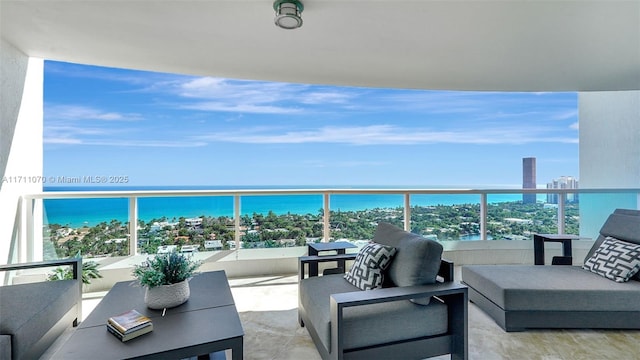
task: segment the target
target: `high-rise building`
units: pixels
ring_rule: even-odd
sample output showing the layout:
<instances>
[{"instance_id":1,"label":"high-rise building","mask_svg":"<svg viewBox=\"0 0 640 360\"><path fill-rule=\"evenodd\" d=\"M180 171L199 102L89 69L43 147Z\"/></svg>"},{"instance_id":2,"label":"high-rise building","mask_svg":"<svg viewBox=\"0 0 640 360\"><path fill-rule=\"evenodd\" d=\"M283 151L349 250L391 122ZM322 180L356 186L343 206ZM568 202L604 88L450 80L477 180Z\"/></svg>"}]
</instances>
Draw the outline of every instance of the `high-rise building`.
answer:
<instances>
[{"instance_id":1,"label":"high-rise building","mask_svg":"<svg viewBox=\"0 0 640 360\"><path fill-rule=\"evenodd\" d=\"M536 189L536 157L529 157L527 158L523 158L523 189ZM523 194L523 203L526 204L536 203L536 194Z\"/></svg>"},{"instance_id":2,"label":"high-rise building","mask_svg":"<svg viewBox=\"0 0 640 360\"><path fill-rule=\"evenodd\" d=\"M571 176L561 176L559 179L555 179L551 182L547 183L547 189L578 189L578 180ZM547 196L547 203L554 204L558 204L558 194L549 193ZM577 192L572 194L566 194L565 200L568 202L578 202L578 196Z\"/></svg>"}]
</instances>

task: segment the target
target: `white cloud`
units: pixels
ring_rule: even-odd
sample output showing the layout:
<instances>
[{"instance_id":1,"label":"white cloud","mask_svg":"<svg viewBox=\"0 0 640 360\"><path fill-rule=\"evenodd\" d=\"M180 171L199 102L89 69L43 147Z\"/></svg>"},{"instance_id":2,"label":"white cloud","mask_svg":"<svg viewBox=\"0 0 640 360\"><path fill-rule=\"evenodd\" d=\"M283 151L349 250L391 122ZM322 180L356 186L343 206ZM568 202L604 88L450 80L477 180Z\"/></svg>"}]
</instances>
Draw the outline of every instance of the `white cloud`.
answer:
<instances>
[{"instance_id":1,"label":"white cloud","mask_svg":"<svg viewBox=\"0 0 640 360\"><path fill-rule=\"evenodd\" d=\"M61 121L70 120L68 121L85 120L114 121L136 121L142 118L140 114L130 113L121 113L110 111L106 111L99 109L85 106L75 105L46 105L46 115L48 120Z\"/></svg>"},{"instance_id":2,"label":"white cloud","mask_svg":"<svg viewBox=\"0 0 640 360\"><path fill-rule=\"evenodd\" d=\"M355 96L353 89L333 89L296 84L233 80L205 77L200 78L188 78L157 84L150 88L157 92L162 92L178 97L178 101L166 105L174 108L214 112L231 112L261 114L296 114L301 113L313 107L327 112L328 108L320 108L319 105L332 105L334 111L336 106L341 109L351 106L350 102Z\"/></svg>"},{"instance_id":3,"label":"white cloud","mask_svg":"<svg viewBox=\"0 0 640 360\"><path fill-rule=\"evenodd\" d=\"M575 118L577 118L578 114L578 110L576 109L572 109L568 110L559 112L554 115L554 119L559 120L565 120Z\"/></svg>"},{"instance_id":4,"label":"white cloud","mask_svg":"<svg viewBox=\"0 0 640 360\"><path fill-rule=\"evenodd\" d=\"M251 113L254 114L289 114L300 113L301 109L282 107L264 105L248 104L220 103L222 102L200 102L182 105L179 107L186 110L193 110L217 112Z\"/></svg>"},{"instance_id":5,"label":"white cloud","mask_svg":"<svg viewBox=\"0 0 640 360\"><path fill-rule=\"evenodd\" d=\"M300 94L300 102L307 104L345 104L354 98L354 96L356 95L341 91L320 91L316 92L312 92Z\"/></svg>"},{"instance_id":6,"label":"white cloud","mask_svg":"<svg viewBox=\"0 0 640 360\"><path fill-rule=\"evenodd\" d=\"M387 162L377 161L339 161L341 160L327 162L329 161L322 159L316 160L309 160L303 161L303 165L314 168L329 168L327 167L335 168L339 168L368 167L372 167L383 166L388 164Z\"/></svg>"},{"instance_id":7,"label":"white cloud","mask_svg":"<svg viewBox=\"0 0 640 360\"><path fill-rule=\"evenodd\" d=\"M103 146L124 147L153 147L168 148L166 147L175 148L188 148L206 146L206 142L182 141L148 140L108 140L84 139L69 137L44 137L44 143L48 144L71 145Z\"/></svg>"},{"instance_id":8,"label":"white cloud","mask_svg":"<svg viewBox=\"0 0 640 360\"><path fill-rule=\"evenodd\" d=\"M43 143L48 144L57 144L74 145L78 145L83 143L80 139L65 137L53 137L49 136L49 137L45 136L43 140Z\"/></svg>"},{"instance_id":9,"label":"white cloud","mask_svg":"<svg viewBox=\"0 0 640 360\"><path fill-rule=\"evenodd\" d=\"M527 127L482 129L478 131L470 131L466 129L445 131L415 128L407 128L388 125L372 125L347 127L330 126L309 130L290 131L284 130L276 131L263 128L241 129L231 132L217 132L206 135L195 136L194 138L203 141L225 142L259 144L290 144L313 143L330 143L360 145L406 145L446 143L453 144L516 144L539 143L577 143L578 139L572 137L550 136L548 129Z\"/></svg>"},{"instance_id":10,"label":"white cloud","mask_svg":"<svg viewBox=\"0 0 640 360\"><path fill-rule=\"evenodd\" d=\"M168 147L175 148L185 148L200 147L208 145L204 142L182 141L150 140L111 140L107 141L87 141L83 144L90 145L108 146L127 147L159 147L164 148Z\"/></svg>"}]
</instances>

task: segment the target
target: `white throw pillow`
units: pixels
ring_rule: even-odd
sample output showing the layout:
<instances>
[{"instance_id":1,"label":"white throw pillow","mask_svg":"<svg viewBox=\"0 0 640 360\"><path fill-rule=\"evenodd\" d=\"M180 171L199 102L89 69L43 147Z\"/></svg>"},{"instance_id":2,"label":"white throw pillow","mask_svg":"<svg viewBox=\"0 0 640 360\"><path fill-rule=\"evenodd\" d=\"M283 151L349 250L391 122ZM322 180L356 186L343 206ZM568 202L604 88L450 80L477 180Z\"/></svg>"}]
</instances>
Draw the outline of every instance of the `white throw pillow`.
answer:
<instances>
[{"instance_id":1,"label":"white throw pillow","mask_svg":"<svg viewBox=\"0 0 640 360\"><path fill-rule=\"evenodd\" d=\"M640 270L640 245L616 239L612 237L607 237L596 250L590 258L585 261L583 268L597 274L618 282L626 282Z\"/></svg>"},{"instance_id":2,"label":"white throw pillow","mask_svg":"<svg viewBox=\"0 0 640 360\"><path fill-rule=\"evenodd\" d=\"M382 287L384 270L391 264L391 261L396 252L394 247L379 244L372 242L363 247L356 256L354 263L350 270L344 277L347 281L362 290L369 290Z\"/></svg>"}]
</instances>

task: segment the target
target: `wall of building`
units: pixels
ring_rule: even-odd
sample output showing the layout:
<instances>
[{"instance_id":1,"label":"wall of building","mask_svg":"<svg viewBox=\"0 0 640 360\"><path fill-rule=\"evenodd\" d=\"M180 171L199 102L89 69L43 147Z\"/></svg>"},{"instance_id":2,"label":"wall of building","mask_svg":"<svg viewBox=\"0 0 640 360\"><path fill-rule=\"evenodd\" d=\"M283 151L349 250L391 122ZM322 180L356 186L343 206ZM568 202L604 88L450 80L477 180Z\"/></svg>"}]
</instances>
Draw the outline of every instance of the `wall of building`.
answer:
<instances>
[{"instance_id":1,"label":"wall of building","mask_svg":"<svg viewBox=\"0 0 640 360\"><path fill-rule=\"evenodd\" d=\"M640 188L640 91L620 91L618 92L585 92L579 94L579 118L580 188ZM638 194L595 195L591 194L580 194L580 233L583 237L596 235L606 216L616 208L628 208L637 209L639 205Z\"/></svg>"},{"instance_id":2,"label":"wall of building","mask_svg":"<svg viewBox=\"0 0 640 360\"><path fill-rule=\"evenodd\" d=\"M8 263L11 244L16 235L15 223L21 195L27 193L34 193L42 190L42 183L37 176L42 176L43 168L43 60L39 59L29 58L3 39L0 39L0 70L1 74L0 89L0 250L0 263ZM23 253L23 260L27 253Z\"/></svg>"}]
</instances>

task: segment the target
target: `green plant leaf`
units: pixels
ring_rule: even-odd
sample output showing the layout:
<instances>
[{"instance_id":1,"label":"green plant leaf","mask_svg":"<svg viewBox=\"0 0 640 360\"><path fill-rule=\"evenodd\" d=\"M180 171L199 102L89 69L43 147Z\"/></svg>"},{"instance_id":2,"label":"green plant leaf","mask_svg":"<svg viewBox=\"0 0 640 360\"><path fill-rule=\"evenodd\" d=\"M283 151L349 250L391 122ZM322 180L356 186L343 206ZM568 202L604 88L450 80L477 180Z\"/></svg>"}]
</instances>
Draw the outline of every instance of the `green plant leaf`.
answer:
<instances>
[{"instance_id":1,"label":"green plant leaf","mask_svg":"<svg viewBox=\"0 0 640 360\"><path fill-rule=\"evenodd\" d=\"M201 261L194 260L187 256L176 252L165 254L159 254L152 258L148 258L144 263L135 266L133 270L133 274L142 285L152 287L174 284L185 280L196 274L197 268L201 265Z\"/></svg>"}]
</instances>

